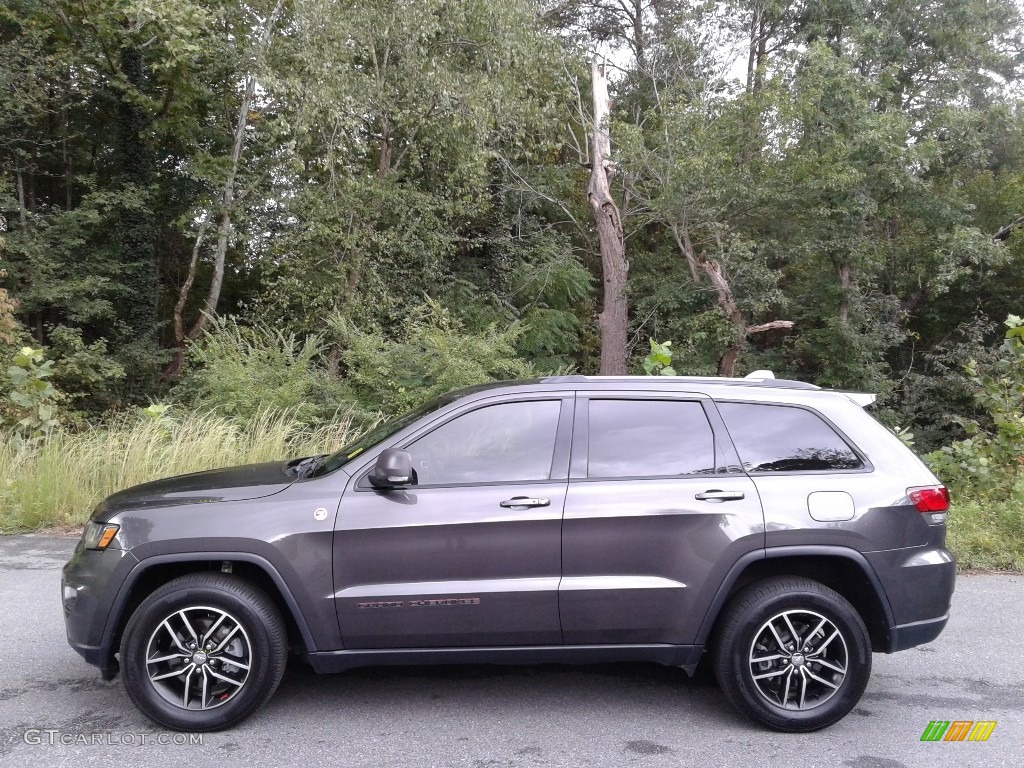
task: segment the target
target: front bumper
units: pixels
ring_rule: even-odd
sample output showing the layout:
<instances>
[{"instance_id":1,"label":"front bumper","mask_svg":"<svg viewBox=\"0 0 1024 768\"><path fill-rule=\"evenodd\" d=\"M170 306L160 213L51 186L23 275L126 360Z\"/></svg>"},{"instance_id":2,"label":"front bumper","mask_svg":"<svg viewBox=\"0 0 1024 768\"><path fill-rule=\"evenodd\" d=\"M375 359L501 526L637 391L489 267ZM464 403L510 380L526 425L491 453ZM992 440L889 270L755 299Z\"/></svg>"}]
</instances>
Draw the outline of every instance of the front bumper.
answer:
<instances>
[{"instance_id":1,"label":"front bumper","mask_svg":"<svg viewBox=\"0 0 1024 768\"><path fill-rule=\"evenodd\" d=\"M111 624L111 607L128 574L138 562L135 556L124 550L109 548L103 551L86 550L81 540L63 569L61 583L62 602L68 643L91 665L99 667L105 679L109 679L117 673L117 667L114 628Z\"/></svg>"}]
</instances>

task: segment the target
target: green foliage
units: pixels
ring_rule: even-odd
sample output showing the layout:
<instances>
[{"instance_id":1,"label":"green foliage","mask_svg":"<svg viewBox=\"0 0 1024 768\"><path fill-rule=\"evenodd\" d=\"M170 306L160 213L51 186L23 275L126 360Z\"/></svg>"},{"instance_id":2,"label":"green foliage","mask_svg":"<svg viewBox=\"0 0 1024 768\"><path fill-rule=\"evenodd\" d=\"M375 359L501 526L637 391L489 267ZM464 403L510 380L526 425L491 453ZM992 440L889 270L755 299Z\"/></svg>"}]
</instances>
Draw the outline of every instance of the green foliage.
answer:
<instances>
[{"instance_id":1,"label":"green foliage","mask_svg":"<svg viewBox=\"0 0 1024 768\"><path fill-rule=\"evenodd\" d=\"M53 360L46 360L43 350L30 347L24 347L14 355L7 371L8 385L10 389L7 395L11 415L7 421L13 422L12 442L16 449L25 446L35 446L43 442L59 424L58 392L49 380L52 374Z\"/></svg>"},{"instance_id":2,"label":"green foliage","mask_svg":"<svg viewBox=\"0 0 1024 768\"><path fill-rule=\"evenodd\" d=\"M118 388L127 376L124 366L110 354L107 340L101 339L88 343L84 340L82 329L64 326L57 326L49 329L48 337L49 345L47 351L54 361L53 380L64 397L67 407L83 411L101 412L115 406L118 401Z\"/></svg>"},{"instance_id":3,"label":"green foliage","mask_svg":"<svg viewBox=\"0 0 1024 768\"><path fill-rule=\"evenodd\" d=\"M171 415L172 405L166 404L151 403L150 405L144 408L139 408L137 412L140 420L146 423L154 425L160 429L167 439L171 439L176 423L176 419Z\"/></svg>"},{"instance_id":4,"label":"green foliage","mask_svg":"<svg viewBox=\"0 0 1024 768\"><path fill-rule=\"evenodd\" d=\"M18 325L15 315L17 305L10 297L6 289L0 287L0 345L10 345L15 343L15 337ZM0 258L3 253L3 238L0 236ZM0 280L6 277L6 271L0 270Z\"/></svg>"},{"instance_id":5,"label":"green foliage","mask_svg":"<svg viewBox=\"0 0 1024 768\"><path fill-rule=\"evenodd\" d=\"M524 378L536 375L531 365L516 355L516 344L522 329L514 324L503 330L491 325L477 332L468 331L451 313L435 302L429 301L403 324L398 340L392 341L379 331L361 331L342 321L336 323L336 330L348 346L342 357L346 369L345 382L348 391L364 412L394 415L407 411L438 395L454 389L495 380Z\"/></svg>"},{"instance_id":6,"label":"green foliage","mask_svg":"<svg viewBox=\"0 0 1024 768\"><path fill-rule=\"evenodd\" d=\"M630 338L673 339L674 347L635 349L633 370L713 375L734 350L741 369L766 368L820 385L876 391L885 422L907 426L920 449L949 448L931 459L960 491L997 506L1016 492L1015 347L993 352L995 320L1017 311L1024 288L1024 230L1011 226L1024 212L1024 111L1016 98L1024 67L1020 10L1012 0L950 0L914 10L905 1L644 3L641 14L614 0L536 3L525 0L287 0L269 48L256 45L257 31L278 0L6 0L0 13L0 348L43 348L52 365L34 381L63 393L19 404L3 395L2 414L32 440L65 405L64 420L80 428L153 401L175 406L139 419L174 434L193 409L211 409L249 425L267 407L305 424L332 422L339 407L357 407L364 421L461 385L551 370L597 370L601 269L588 209L589 54L595 41L614 49L611 165L629 262ZM172 323L179 297L187 331L215 280L211 255L223 248L225 268L217 321L189 350L188 365L175 381L158 377L181 335ZM232 205L225 202L243 82L259 82L248 111ZM976 520L1007 534L1014 526L992 513ZM751 54L738 74L729 57L737 48Z\"/></svg>"},{"instance_id":7,"label":"green foliage","mask_svg":"<svg viewBox=\"0 0 1024 768\"><path fill-rule=\"evenodd\" d=\"M173 393L177 401L197 411L208 411L245 422L259 417L267 411L276 413L287 412L298 422L311 423L332 418L341 406L339 386L328 375L319 360L323 347L322 338L314 336L301 340L295 335L260 325L249 327L241 325L233 318L223 318L215 321L189 349L188 369Z\"/></svg>"},{"instance_id":8,"label":"green foliage","mask_svg":"<svg viewBox=\"0 0 1024 768\"><path fill-rule=\"evenodd\" d=\"M145 419L157 422L164 422L171 421L168 412L172 406L168 404L158 404L154 403L145 408L139 409L140 415Z\"/></svg>"},{"instance_id":9,"label":"green foliage","mask_svg":"<svg viewBox=\"0 0 1024 768\"><path fill-rule=\"evenodd\" d=\"M522 332L517 341L516 348L521 356L531 361L540 369L560 369L586 362L580 350L586 330L582 317L591 309L592 276L572 251L570 243L552 238L539 230L541 222L535 220L522 223L522 248L512 251L516 259L512 268L507 292Z\"/></svg>"},{"instance_id":10,"label":"green foliage","mask_svg":"<svg viewBox=\"0 0 1024 768\"><path fill-rule=\"evenodd\" d=\"M995 362L983 367L973 360L964 368L975 389L975 400L986 416L985 421L963 418L958 420L969 436L928 455L929 462L938 474L955 488L980 502L995 501L1024 501L1024 320L1011 314L1005 322L1007 330Z\"/></svg>"},{"instance_id":11,"label":"green foliage","mask_svg":"<svg viewBox=\"0 0 1024 768\"><path fill-rule=\"evenodd\" d=\"M650 339L650 352L643 362L643 369L647 375L658 375L675 376L677 371L671 366L673 353L671 348L672 342L668 341L661 343L656 342L654 339Z\"/></svg>"},{"instance_id":12,"label":"green foliage","mask_svg":"<svg viewBox=\"0 0 1024 768\"><path fill-rule=\"evenodd\" d=\"M307 0L294 6L297 34L281 42L290 62L269 84L294 151L284 154L276 175L283 187L277 196L285 207L274 221L281 233L269 257L258 312L301 334L318 333L324 318L339 313L359 327L398 328L429 286L431 296L461 311L464 285L471 282L476 306L498 308L482 325L507 319L512 304L507 277L519 261L530 266L546 260L566 238L556 227L539 230L528 212L511 210L514 197L508 181L544 151L558 150L561 115L552 107L562 85L561 53L553 39L541 33L535 5L519 0L497 3L486 0L418 0L402 7L386 0L348 3L331 0ZM547 313L535 317L571 332L572 317ZM551 353L551 335L526 340L542 355Z\"/></svg>"}]
</instances>

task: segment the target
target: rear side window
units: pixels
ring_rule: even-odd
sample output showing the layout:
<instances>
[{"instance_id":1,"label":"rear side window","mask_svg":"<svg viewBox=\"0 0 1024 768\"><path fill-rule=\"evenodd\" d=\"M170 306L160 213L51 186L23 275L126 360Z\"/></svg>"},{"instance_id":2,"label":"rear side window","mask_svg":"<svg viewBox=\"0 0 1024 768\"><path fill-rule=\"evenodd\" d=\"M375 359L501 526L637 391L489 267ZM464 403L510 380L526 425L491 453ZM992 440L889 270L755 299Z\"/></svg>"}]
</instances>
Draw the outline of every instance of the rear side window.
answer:
<instances>
[{"instance_id":1,"label":"rear side window","mask_svg":"<svg viewBox=\"0 0 1024 768\"><path fill-rule=\"evenodd\" d=\"M650 477L713 473L715 468L713 433L700 403L692 401L599 399L589 402L589 431L588 478Z\"/></svg>"},{"instance_id":2,"label":"rear side window","mask_svg":"<svg viewBox=\"0 0 1024 768\"><path fill-rule=\"evenodd\" d=\"M776 405L718 402L718 408L732 437L745 470L751 472L829 471L863 468L863 462L845 441L817 414L802 408Z\"/></svg>"}]
</instances>

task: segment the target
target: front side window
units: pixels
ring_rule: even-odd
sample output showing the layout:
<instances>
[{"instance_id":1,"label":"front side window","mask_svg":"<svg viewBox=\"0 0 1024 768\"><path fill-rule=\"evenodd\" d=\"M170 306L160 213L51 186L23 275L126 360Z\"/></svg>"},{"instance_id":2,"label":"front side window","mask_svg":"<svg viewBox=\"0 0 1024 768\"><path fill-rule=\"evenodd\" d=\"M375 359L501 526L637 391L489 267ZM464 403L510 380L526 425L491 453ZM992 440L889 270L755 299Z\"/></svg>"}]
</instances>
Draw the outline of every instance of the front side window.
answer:
<instances>
[{"instance_id":1,"label":"front side window","mask_svg":"<svg viewBox=\"0 0 1024 768\"><path fill-rule=\"evenodd\" d=\"M701 403L693 401L654 400L596 399L589 402L589 431L588 478L655 477L713 473L715 469L713 433Z\"/></svg>"},{"instance_id":2,"label":"front side window","mask_svg":"<svg viewBox=\"0 0 1024 768\"><path fill-rule=\"evenodd\" d=\"M456 417L409 445L406 450L411 454L419 485L440 485L549 480L551 472L555 441L561 404L559 400L512 402L483 407Z\"/></svg>"},{"instance_id":3,"label":"front side window","mask_svg":"<svg viewBox=\"0 0 1024 768\"><path fill-rule=\"evenodd\" d=\"M381 424L352 443L343 446L341 450L327 457L314 472L314 477L330 473L345 465L377 444L412 424L419 419L450 404L458 396L457 392L441 396L401 416Z\"/></svg>"},{"instance_id":4,"label":"front side window","mask_svg":"<svg viewBox=\"0 0 1024 768\"><path fill-rule=\"evenodd\" d=\"M840 436L819 416L804 408L778 405L719 402L718 408L731 435L745 470L749 472L828 471L858 469L864 466L862 460Z\"/></svg>"}]
</instances>

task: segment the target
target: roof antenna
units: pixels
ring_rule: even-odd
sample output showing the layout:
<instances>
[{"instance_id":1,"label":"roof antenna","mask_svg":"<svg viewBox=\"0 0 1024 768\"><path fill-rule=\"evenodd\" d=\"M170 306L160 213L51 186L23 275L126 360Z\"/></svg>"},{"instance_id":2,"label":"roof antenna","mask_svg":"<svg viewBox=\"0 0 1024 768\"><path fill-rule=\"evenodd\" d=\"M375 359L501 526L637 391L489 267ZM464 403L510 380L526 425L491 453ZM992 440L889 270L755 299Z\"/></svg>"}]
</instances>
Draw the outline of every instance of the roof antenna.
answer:
<instances>
[{"instance_id":1,"label":"roof antenna","mask_svg":"<svg viewBox=\"0 0 1024 768\"><path fill-rule=\"evenodd\" d=\"M775 379L774 373L769 370L763 369L754 371L744 377L746 379Z\"/></svg>"}]
</instances>

